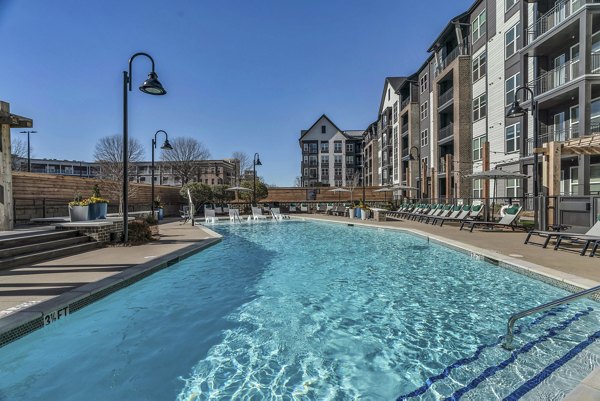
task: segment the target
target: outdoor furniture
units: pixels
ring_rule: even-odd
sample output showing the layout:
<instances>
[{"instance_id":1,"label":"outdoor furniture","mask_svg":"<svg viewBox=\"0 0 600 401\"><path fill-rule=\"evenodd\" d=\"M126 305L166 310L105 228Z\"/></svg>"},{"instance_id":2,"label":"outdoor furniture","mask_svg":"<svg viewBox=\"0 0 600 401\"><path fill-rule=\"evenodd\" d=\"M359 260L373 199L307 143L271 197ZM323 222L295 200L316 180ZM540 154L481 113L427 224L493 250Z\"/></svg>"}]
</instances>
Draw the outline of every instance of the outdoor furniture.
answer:
<instances>
[{"instance_id":1,"label":"outdoor furniture","mask_svg":"<svg viewBox=\"0 0 600 401\"><path fill-rule=\"evenodd\" d=\"M274 220L278 220L289 219L290 217L281 213L280 208L271 208L271 213L273 217Z\"/></svg>"},{"instance_id":2,"label":"outdoor furniture","mask_svg":"<svg viewBox=\"0 0 600 401\"><path fill-rule=\"evenodd\" d=\"M300 212L304 212L307 213L308 211L308 205L304 203L301 203L300 208Z\"/></svg>"},{"instance_id":3,"label":"outdoor furniture","mask_svg":"<svg viewBox=\"0 0 600 401\"><path fill-rule=\"evenodd\" d=\"M205 223L213 223L213 224L217 222L216 213L217 212L213 209L205 209Z\"/></svg>"},{"instance_id":4,"label":"outdoor furniture","mask_svg":"<svg viewBox=\"0 0 600 401\"><path fill-rule=\"evenodd\" d=\"M548 227L552 230L545 231L543 230L531 230L528 234L525 240L524 244L532 243L530 240L533 234L546 238L541 247L546 248L551 239L557 239L557 244L554 249L557 249L563 239L573 239L578 238L581 240L587 240L594 241L596 237L600 237L600 214L595 224L585 233L571 233L562 231L569 226L563 225L552 225ZM584 255L587 247L592 243L587 243L581 254ZM560 241L558 239L562 237Z\"/></svg>"},{"instance_id":5,"label":"outdoor furniture","mask_svg":"<svg viewBox=\"0 0 600 401\"><path fill-rule=\"evenodd\" d=\"M441 205L434 204L428 212L424 214L417 216L416 216L415 220L418 219L419 223L423 219L437 216L443 210L443 206Z\"/></svg>"},{"instance_id":6,"label":"outdoor furniture","mask_svg":"<svg viewBox=\"0 0 600 401\"><path fill-rule=\"evenodd\" d=\"M236 221L241 223L241 218L238 209L228 209L228 211L230 222L235 223Z\"/></svg>"},{"instance_id":7,"label":"outdoor furniture","mask_svg":"<svg viewBox=\"0 0 600 401\"><path fill-rule=\"evenodd\" d=\"M463 217L464 210L465 210L463 206L463 213L456 218L444 217L439 217L440 227L442 227L445 222L452 222L473 221L478 220L482 214L484 209L484 205L477 205L469 208L466 214ZM435 220L432 224L436 224Z\"/></svg>"},{"instance_id":8,"label":"outdoor furniture","mask_svg":"<svg viewBox=\"0 0 600 401\"><path fill-rule=\"evenodd\" d=\"M421 222L425 222L427 225L432 217L448 217L452 211L454 206L450 204L446 204L448 205L439 205L441 206L439 209L438 213L430 216L426 215L427 216L421 216L418 221Z\"/></svg>"},{"instance_id":9,"label":"outdoor furniture","mask_svg":"<svg viewBox=\"0 0 600 401\"><path fill-rule=\"evenodd\" d=\"M470 225L470 231L471 233L476 226L481 226L485 228L489 228L492 229L496 227L511 228L514 232L516 225L516 223L520 214L522 210L522 207L518 205L514 205L505 210L505 216L501 218L501 220L497 222L473 221L463 221L460 227L461 231L465 225Z\"/></svg>"},{"instance_id":10,"label":"outdoor furniture","mask_svg":"<svg viewBox=\"0 0 600 401\"><path fill-rule=\"evenodd\" d=\"M584 256L589 246L593 243L595 244L592 249L592 254L594 254L598 246L597 242L600 241L600 215L599 215L596 222L587 232L583 234L569 233L559 232L554 234L557 236L555 245L554 250L558 249L563 241L569 241L569 243L574 245L579 244L583 241L586 241L582 248L579 255ZM547 239L546 243L549 241Z\"/></svg>"},{"instance_id":11,"label":"outdoor furniture","mask_svg":"<svg viewBox=\"0 0 600 401\"><path fill-rule=\"evenodd\" d=\"M461 222L467 218L471 211L471 207L468 205L463 205L460 210L458 214L454 217L451 216L447 217L433 217L432 220L432 225L436 225L439 221L440 223L440 227L443 226L443 222L446 221L457 221Z\"/></svg>"},{"instance_id":12,"label":"outdoor furniture","mask_svg":"<svg viewBox=\"0 0 600 401\"><path fill-rule=\"evenodd\" d=\"M317 206L316 213L326 213L327 209L327 205L323 204L318 204Z\"/></svg>"},{"instance_id":13,"label":"outdoor furniture","mask_svg":"<svg viewBox=\"0 0 600 401\"><path fill-rule=\"evenodd\" d=\"M180 213L180 215L183 220L184 221L180 224L184 224L191 218L190 214L190 211L189 206L183 206L181 210L179 211Z\"/></svg>"},{"instance_id":14,"label":"outdoor furniture","mask_svg":"<svg viewBox=\"0 0 600 401\"><path fill-rule=\"evenodd\" d=\"M266 216L262 214L262 209L259 207L252 207L252 219L255 220L265 219L267 218Z\"/></svg>"}]
</instances>

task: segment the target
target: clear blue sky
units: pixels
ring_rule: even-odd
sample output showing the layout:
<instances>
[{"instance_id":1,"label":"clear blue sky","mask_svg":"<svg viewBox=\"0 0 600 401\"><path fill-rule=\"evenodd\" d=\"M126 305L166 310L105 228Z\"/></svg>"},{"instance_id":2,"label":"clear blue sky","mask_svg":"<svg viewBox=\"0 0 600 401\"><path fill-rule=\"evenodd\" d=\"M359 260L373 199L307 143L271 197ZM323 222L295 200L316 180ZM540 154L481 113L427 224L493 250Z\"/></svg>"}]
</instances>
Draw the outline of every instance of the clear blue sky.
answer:
<instances>
[{"instance_id":1,"label":"clear blue sky","mask_svg":"<svg viewBox=\"0 0 600 401\"><path fill-rule=\"evenodd\" d=\"M0 0L0 36L3 40L4 50L0 66L0 99L9 102L13 113L32 118L38 134L32 135L33 157L92 161L94 147L98 138L122 132L122 73L131 54L144 50L154 57L159 78L169 93L162 97L147 96L136 89L130 94L130 135L142 140L150 160L150 142L155 130L164 129L172 136L191 136L203 142L215 158L230 157L233 151L259 152L263 165L259 170L268 183L290 187L299 173L300 155L298 141L300 130L308 128L324 112L342 129L363 129L375 119L385 77L406 75L415 71L427 57L426 50L450 18L466 10L472 0L254 0L85 1L77 0ZM144 59L138 58L134 64L133 74L134 88L145 79L150 67Z\"/></svg>"}]
</instances>

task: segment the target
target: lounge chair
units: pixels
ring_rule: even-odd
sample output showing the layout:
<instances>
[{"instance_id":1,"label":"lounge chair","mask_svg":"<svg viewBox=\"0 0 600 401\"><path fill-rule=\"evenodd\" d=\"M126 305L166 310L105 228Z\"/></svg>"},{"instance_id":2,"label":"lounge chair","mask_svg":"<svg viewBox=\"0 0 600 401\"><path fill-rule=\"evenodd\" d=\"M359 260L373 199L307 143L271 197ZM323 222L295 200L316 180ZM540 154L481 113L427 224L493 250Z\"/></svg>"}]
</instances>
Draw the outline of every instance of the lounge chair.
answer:
<instances>
[{"instance_id":1,"label":"lounge chair","mask_svg":"<svg viewBox=\"0 0 600 401\"><path fill-rule=\"evenodd\" d=\"M280 221L281 220L291 218L287 215L285 215L280 212L280 208L271 208L271 214L274 220Z\"/></svg>"},{"instance_id":2,"label":"lounge chair","mask_svg":"<svg viewBox=\"0 0 600 401\"><path fill-rule=\"evenodd\" d=\"M189 206L183 206L181 210L179 211L180 213L180 215L183 221L181 224L185 224L190 218L191 217L190 214Z\"/></svg>"},{"instance_id":3,"label":"lounge chair","mask_svg":"<svg viewBox=\"0 0 600 401\"><path fill-rule=\"evenodd\" d=\"M301 203L300 208L300 212L304 212L307 213L308 211L308 205L304 203Z\"/></svg>"},{"instance_id":4,"label":"lounge chair","mask_svg":"<svg viewBox=\"0 0 600 401\"><path fill-rule=\"evenodd\" d=\"M484 205L476 205L469 208L467 214L463 215L465 209L463 206L463 211L460 215L455 218L448 217L444 218L443 217L439 219L440 227L442 227L444 223L449 222L453 222L474 221L479 220L482 214L484 209ZM435 220L432 224L436 224Z\"/></svg>"},{"instance_id":5,"label":"lounge chair","mask_svg":"<svg viewBox=\"0 0 600 401\"><path fill-rule=\"evenodd\" d=\"M596 228L600 223L598 220L586 233L578 233L568 232L556 230L552 231L536 230L531 230L528 234L524 242L525 244L534 243L530 240L533 234L546 238L541 247L546 248L549 243L552 239L556 239L561 236L570 236L574 237L581 236L600 236L600 228ZM590 242L594 240L593 238L590 238ZM591 243L588 243L587 246L591 245ZM600 219L600 214L597 218Z\"/></svg>"},{"instance_id":6,"label":"lounge chair","mask_svg":"<svg viewBox=\"0 0 600 401\"><path fill-rule=\"evenodd\" d=\"M510 228L514 231L519 217L522 210L522 207L518 205L513 205L505 210L506 215L499 220L501 221L495 222L473 221L468 220L461 222L460 230L462 230L465 225L470 225L470 232L472 232L475 227L478 226L489 228L500 227L506 228Z\"/></svg>"},{"instance_id":7,"label":"lounge chair","mask_svg":"<svg viewBox=\"0 0 600 401\"><path fill-rule=\"evenodd\" d=\"M451 213L453 213L454 206L452 204L448 204L446 205L441 205L440 209L438 213L430 216L424 216L420 217L418 221L421 222L429 223L430 220L435 217L449 217Z\"/></svg>"},{"instance_id":8,"label":"lounge chair","mask_svg":"<svg viewBox=\"0 0 600 401\"><path fill-rule=\"evenodd\" d=\"M228 211L230 222L235 223L236 221L240 223L241 223L241 218L238 209L229 209Z\"/></svg>"},{"instance_id":9,"label":"lounge chair","mask_svg":"<svg viewBox=\"0 0 600 401\"><path fill-rule=\"evenodd\" d=\"M205 223L216 223L217 221L216 213L214 209L205 209Z\"/></svg>"},{"instance_id":10,"label":"lounge chair","mask_svg":"<svg viewBox=\"0 0 600 401\"><path fill-rule=\"evenodd\" d=\"M289 211L290 213L294 213L297 212L297 207L295 203L291 203L289 206Z\"/></svg>"},{"instance_id":11,"label":"lounge chair","mask_svg":"<svg viewBox=\"0 0 600 401\"><path fill-rule=\"evenodd\" d=\"M584 256L587 250L590 245L595 244L592 249L592 256L594 256L597 248L598 248L598 241L600 241L600 214L597 218L596 222L586 233L582 234L560 232L554 233L558 235L555 244L554 250L558 249L563 241L569 241L570 244L581 244L582 241L586 241L580 252L580 255Z\"/></svg>"},{"instance_id":12,"label":"lounge chair","mask_svg":"<svg viewBox=\"0 0 600 401\"><path fill-rule=\"evenodd\" d=\"M255 220L263 219L267 219L267 216L263 215L262 213L262 209L259 207L252 207L252 219Z\"/></svg>"},{"instance_id":13,"label":"lounge chair","mask_svg":"<svg viewBox=\"0 0 600 401\"><path fill-rule=\"evenodd\" d=\"M444 218L456 218L459 216L462 211L462 206L460 205L451 205L449 211L445 210L443 211L446 212L440 215L436 216L424 216L426 217L420 219L421 222L425 222L427 224L431 221L434 225L435 219Z\"/></svg>"},{"instance_id":14,"label":"lounge chair","mask_svg":"<svg viewBox=\"0 0 600 401\"><path fill-rule=\"evenodd\" d=\"M428 219L433 218L439 215L443 210L444 205L439 204L434 204L428 212L419 216L416 216L415 220L417 220L420 222L424 219Z\"/></svg>"},{"instance_id":15,"label":"lounge chair","mask_svg":"<svg viewBox=\"0 0 600 401\"><path fill-rule=\"evenodd\" d=\"M432 220L432 225L436 225L439 221L440 227L443 226L444 221L448 222L451 221L457 221L461 222L467 218L471 211L471 206L469 205L463 205L460 209L459 214L453 217L452 216L444 217L433 217Z\"/></svg>"},{"instance_id":16,"label":"lounge chair","mask_svg":"<svg viewBox=\"0 0 600 401\"><path fill-rule=\"evenodd\" d=\"M317 206L316 213L326 213L327 209L327 205L325 204L318 204Z\"/></svg>"}]
</instances>

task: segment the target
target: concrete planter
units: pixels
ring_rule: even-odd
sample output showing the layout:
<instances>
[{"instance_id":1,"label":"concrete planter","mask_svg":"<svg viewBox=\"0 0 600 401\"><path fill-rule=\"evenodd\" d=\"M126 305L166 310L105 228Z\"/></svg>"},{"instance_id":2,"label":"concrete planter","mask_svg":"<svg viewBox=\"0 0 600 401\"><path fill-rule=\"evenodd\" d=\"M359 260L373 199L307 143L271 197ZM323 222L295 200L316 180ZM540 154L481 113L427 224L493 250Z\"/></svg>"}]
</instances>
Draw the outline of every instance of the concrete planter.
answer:
<instances>
[{"instance_id":1,"label":"concrete planter","mask_svg":"<svg viewBox=\"0 0 600 401\"><path fill-rule=\"evenodd\" d=\"M369 215L369 210L364 209L360 209L360 216L362 220L364 220L368 219Z\"/></svg>"},{"instance_id":2,"label":"concrete planter","mask_svg":"<svg viewBox=\"0 0 600 401\"><path fill-rule=\"evenodd\" d=\"M354 219L355 217L355 210L354 208L350 208L349 211L349 217L350 219Z\"/></svg>"},{"instance_id":3,"label":"concrete planter","mask_svg":"<svg viewBox=\"0 0 600 401\"><path fill-rule=\"evenodd\" d=\"M164 209L161 207L160 207L157 209L158 213L158 221L163 220L164 216Z\"/></svg>"},{"instance_id":4,"label":"concrete planter","mask_svg":"<svg viewBox=\"0 0 600 401\"><path fill-rule=\"evenodd\" d=\"M69 211L70 221L72 222L89 220L89 206L69 206Z\"/></svg>"}]
</instances>

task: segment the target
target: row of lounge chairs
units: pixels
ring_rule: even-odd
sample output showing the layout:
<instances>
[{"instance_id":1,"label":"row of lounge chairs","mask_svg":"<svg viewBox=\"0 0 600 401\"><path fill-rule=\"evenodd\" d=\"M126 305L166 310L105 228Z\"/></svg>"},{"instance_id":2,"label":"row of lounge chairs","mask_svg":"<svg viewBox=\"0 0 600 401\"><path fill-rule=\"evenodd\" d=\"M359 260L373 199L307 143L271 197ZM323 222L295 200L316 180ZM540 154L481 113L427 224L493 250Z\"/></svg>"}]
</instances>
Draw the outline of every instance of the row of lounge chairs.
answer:
<instances>
[{"instance_id":1,"label":"row of lounge chairs","mask_svg":"<svg viewBox=\"0 0 600 401\"><path fill-rule=\"evenodd\" d=\"M551 240L555 240L554 250L558 250L563 245L569 245L572 247L581 247L579 254L584 257L588 249L590 249L589 257L594 257L600 245L600 215L599 215L594 225L585 233L578 233L562 231L557 231L531 230L528 234L524 243L527 244L529 243L536 244L530 240L533 235L545 238L545 239L541 247L546 248L549 244Z\"/></svg>"}]
</instances>

